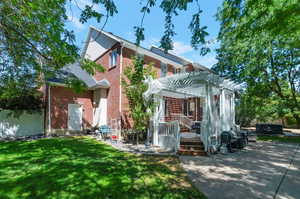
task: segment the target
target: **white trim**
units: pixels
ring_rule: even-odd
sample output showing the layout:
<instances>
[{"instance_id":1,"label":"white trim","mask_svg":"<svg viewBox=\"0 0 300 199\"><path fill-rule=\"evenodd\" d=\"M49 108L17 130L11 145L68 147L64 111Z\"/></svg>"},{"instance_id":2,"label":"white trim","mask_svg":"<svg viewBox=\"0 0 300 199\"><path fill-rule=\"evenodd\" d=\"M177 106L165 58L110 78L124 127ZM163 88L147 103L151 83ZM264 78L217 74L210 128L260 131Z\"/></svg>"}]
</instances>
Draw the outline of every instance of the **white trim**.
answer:
<instances>
[{"instance_id":1,"label":"white trim","mask_svg":"<svg viewBox=\"0 0 300 199\"><path fill-rule=\"evenodd\" d=\"M84 58L87 50L88 45L90 41L91 32L91 28L89 28L88 34L84 45L83 49L81 53L81 58Z\"/></svg>"}]
</instances>

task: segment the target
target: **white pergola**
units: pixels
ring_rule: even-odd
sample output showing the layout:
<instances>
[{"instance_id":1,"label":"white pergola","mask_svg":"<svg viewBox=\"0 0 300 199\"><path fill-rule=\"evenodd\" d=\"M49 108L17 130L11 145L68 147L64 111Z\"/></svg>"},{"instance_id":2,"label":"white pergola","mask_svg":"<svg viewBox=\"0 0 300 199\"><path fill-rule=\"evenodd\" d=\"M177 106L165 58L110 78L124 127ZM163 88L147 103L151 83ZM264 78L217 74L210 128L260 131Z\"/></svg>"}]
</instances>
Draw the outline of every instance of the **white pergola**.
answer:
<instances>
[{"instance_id":1,"label":"white pergola","mask_svg":"<svg viewBox=\"0 0 300 199\"><path fill-rule=\"evenodd\" d=\"M148 85L148 89L144 94L145 99L149 99L153 96L157 104L153 118L154 127L153 132L153 144L158 145L158 130L157 125L164 116L164 109L163 96L182 99L194 97L202 97L205 101L203 115L203 119L201 122L201 132L200 137L205 146L205 150L209 151L216 148L220 143L220 135L222 131L228 131L234 127L235 127L235 105L234 101L235 97L235 91L239 89L239 85L229 80L207 71L195 72L181 73L157 79L148 78L146 82ZM220 95L220 100L219 105L214 98L215 95Z\"/></svg>"}]
</instances>

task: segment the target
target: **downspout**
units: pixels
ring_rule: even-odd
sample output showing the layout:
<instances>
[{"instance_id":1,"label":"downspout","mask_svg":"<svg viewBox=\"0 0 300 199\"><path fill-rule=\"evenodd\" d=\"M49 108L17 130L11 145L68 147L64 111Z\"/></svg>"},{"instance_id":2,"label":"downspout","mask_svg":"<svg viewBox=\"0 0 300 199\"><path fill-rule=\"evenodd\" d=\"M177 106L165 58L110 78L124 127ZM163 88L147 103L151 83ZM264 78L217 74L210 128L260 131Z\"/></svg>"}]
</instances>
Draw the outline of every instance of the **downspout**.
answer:
<instances>
[{"instance_id":1,"label":"downspout","mask_svg":"<svg viewBox=\"0 0 300 199\"><path fill-rule=\"evenodd\" d=\"M44 131L43 133L45 137L47 134L47 114L48 98L47 94L48 90L48 84L43 84L45 85L43 93L43 124Z\"/></svg>"},{"instance_id":2,"label":"downspout","mask_svg":"<svg viewBox=\"0 0 300 199\"><path fill-rule=\"evenodd\" d=\"M51 131L51 100L50 102L51 98L50 93L51 95L50 91L51 87L49 83L48 88L48 133L52 132Z\"/></svg>"},{"instance_id":3,"label":"downspout","mask_svg":"<svg viewBox=\"0 0 300 199\"><path fill-rule=\"evenodd\" d=\"M121 44L120 55L120 84L119 97L120 95L119 104L120 120L119 122L120 128L121 131L121 127L122 111L122 82L123 66L123 50L124 46L122 41L120 44Z\"/></svg>"}]
</instances>

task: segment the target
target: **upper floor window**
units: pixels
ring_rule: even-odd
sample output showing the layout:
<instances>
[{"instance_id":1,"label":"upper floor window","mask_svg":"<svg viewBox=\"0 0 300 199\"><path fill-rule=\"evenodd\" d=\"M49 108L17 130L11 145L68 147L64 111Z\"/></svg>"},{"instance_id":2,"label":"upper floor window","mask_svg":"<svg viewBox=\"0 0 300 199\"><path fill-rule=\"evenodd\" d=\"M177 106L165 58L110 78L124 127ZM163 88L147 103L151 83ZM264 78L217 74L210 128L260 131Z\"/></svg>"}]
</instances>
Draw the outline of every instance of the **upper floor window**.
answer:
<instances>
[{"instance_id":1,"label":"upper floor window","mask_svg":"<svg viewBox=\"0 0 300 199\"><path fill-rule=\"evenodd\" d=\"M167 64L161 62L161 77L165 77L167 74Z\"/></svg>"},{"instance_id":2,"label":"upper floor window","mask_svg":"<svg viewBox=\"0 0 300 199\"><path fill-rule=\"evenodd\" d=\"M118 53L117 49L113 50L110 54L110 68L116 66L117 65L117 61Z\"/></svg>"}]
</instances>

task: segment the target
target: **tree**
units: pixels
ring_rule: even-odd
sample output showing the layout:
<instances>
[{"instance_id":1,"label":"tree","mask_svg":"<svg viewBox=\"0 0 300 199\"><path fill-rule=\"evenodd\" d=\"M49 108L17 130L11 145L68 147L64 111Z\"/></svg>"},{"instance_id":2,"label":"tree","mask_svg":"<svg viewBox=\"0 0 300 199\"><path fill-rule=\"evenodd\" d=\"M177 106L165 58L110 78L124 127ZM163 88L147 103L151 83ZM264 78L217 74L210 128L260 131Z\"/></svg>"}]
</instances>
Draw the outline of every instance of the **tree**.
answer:
<instances>
[{"instance_id":1,"label":"tree","mask_svg":"<svg viewBox=\"0 0 300 199\"><path fill-rule=\"evenodd\" d=\"M77 0L61 0L53 1L37 0L33 1L15 0L7 1L5 0L0 2L0 62L0 68L4 70L11 67L27 67L31 71L45 72L45 65L52 68L57 69L62 67L67 64L79 59L78 49L74 44L75 37L73 32L66 29L64 23L67 19L66 10L66 3L73 3L77 5ZM200 27L200 18L201 10L197 0L172 0L162 0L159 6L166 15L165 24L165 32L161 40L161 46L166 50L172 49L172 38L175 34L172 19L180 11L187 10L188 5L195 2L199 8L193 17L189 27L193 34L191 43L194 48L198 49L205 42L204 38L207 34L204 27ZM88 4L81 10L80 17L80 22L85 23L90 19L94 18L100 23L105 18L103 29L109 17L112 17L119 12L113 0L91 0L92 5ZM143 14L140 26L134 26L138 45L144 38L144 32L143 23L146 13L149 13L151 9L159 3L155 0L147 0L145 5L140 9ZM105 8L105 13L100 12L95 9L95 4Z\"/></svg>"},{"instance_id":2,"label":"tree","mask_svg":"<svg viewBox=\"0 0 300 199\"><path fill-rule=\"evenodd\" d=\"M219 35L220 47L217 51L218 64L214 66L214 70L225 76L229 77L240 83L245 83L252 96L262 98L271 98L275 96L280 102L280 106L289 112L295 119L300 128L300 48L297 44L300 35L299 30L299 16L295 11L300 9L300 5L297 1L263 1L241 0L225 0L218 14L218 19L221 23L221 29ZM285 24L290 22L295 22L295 24L291 23L288 28L288 32L277 27L281 24ZM276 16L280 16L284 13L290 16L283 16L283 22L279 22ZM274 28L270 24L274 24L277 20L279 25ZM283 109L279 107L277 113L280 115ZM281 7L285 2L284 7Z\"/></svg>"},{"instance_id":3,"label":"tree","mask_svg":"<svg viewBox=\"0 0 300 199\"><path fill-rule=\"evenodd\" d=\"M156 74L153 68L152 64L145 65L143 60L134 56L132 64L126 67L124 71L124 75L122 78L122 85L124 89L124 92L128 100L129 104L130 111L130 115L134 123L133 127L137 132L137 138L139 133L144 133L148 129L149 125L149 121L154 109L154 105L155 105L153 101L148 101L144 99L143 94L147 89L147 85L144 82L145 78L151 76L149 77L155 78Z\"/></svg>"},{"instance_id":4,"label":"tree","mask_svg":"<svg viewBox=\"0 0 300 199\"><path fill-rule=\"evenodd\" d=\"M0 89L1 87L0 98L1 108L19 109L22 107L26 109L22 104L22 100L16 105L17 99L25 98L28 99L35 99L36 94L35 90L41 86L45 79L53 75L61 68L67 64L77 61L81 62L82 67L91 74L97 70L103 71L103 67L87 60L81 59L78 53L78 49L74 44L75 38L73 32L66 30L64 23L67 18L65 6L66 0L49 1L39 0L31 1L15 0L7 1L5 0L0 2ZM81 85L78 81L74 81L70 85L78 90ZM82 16L82 19L90 17L88 16ZM15 103L15 107L11 106ZM10 104L10 106L5 105Z\"/></svg>"}]
</instances>

